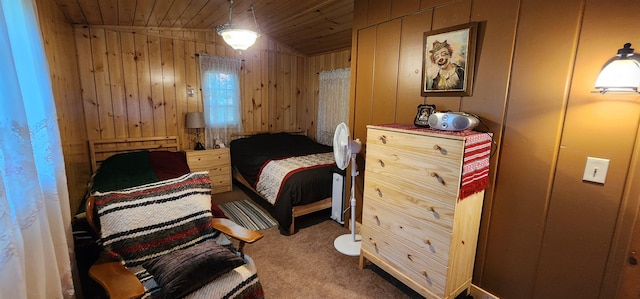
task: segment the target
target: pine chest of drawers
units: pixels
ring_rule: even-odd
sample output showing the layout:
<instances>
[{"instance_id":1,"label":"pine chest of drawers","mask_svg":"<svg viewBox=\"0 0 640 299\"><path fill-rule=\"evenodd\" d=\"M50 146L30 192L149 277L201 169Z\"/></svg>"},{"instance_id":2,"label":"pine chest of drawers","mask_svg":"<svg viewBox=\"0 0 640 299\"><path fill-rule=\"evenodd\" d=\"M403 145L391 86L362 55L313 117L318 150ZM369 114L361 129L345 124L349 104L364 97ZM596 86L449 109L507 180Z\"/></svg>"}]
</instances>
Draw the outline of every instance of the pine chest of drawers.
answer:
<instances>
[{"instance_id":1,"label":"pine chest of drawers","mask_svg":"<svg viewBox=\"0 0 640 299\"><path fill-rule=\"evenodd\" d=\"M208 170L212 185L212 194L230 191L232 190L232 184L229 148L221 148L219 149L213 149L193 151L186 151L187 162L192 172Z\"/></svg>"},{"instance_id":2,"label":"pine chest of drawers","mask_svg":"<svg viewBox=\"0 0 640 299\"><path fill-rule=\"evenodd\" d=\"M367 126L366 166L361 234L362 240L360 268L370 261L427 298L453 298L470 287L472 276L484 193L483 188L464 198L460 199L465 148L468 139L476 133L457 134L402 129L383 126ZM487 168L488 172L488 154L485 150ZM488 179L485 171L483 180Z\"/></svg>"}]
</instances>

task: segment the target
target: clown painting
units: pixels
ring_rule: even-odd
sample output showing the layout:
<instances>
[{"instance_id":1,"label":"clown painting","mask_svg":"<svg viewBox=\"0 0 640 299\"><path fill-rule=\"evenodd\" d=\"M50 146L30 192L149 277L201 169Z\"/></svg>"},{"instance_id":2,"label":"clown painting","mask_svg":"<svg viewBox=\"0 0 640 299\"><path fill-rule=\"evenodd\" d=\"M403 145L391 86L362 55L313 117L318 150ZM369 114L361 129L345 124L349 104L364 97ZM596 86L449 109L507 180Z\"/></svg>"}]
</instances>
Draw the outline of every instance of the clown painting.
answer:
<instances>
[{"instance_id":1,"label":"clown painting","mask_svg":"<svg viewBox=\"0 0 640 299\"><path fill-rule=\"evenodd\" d=\"M476 23L471 23L454 27L436 31L427 32L424 36L424 55L422 96L460 96L471 95L471 87L472 85L470 81L473 77L473 69L475 50Z\"/></svg>"}]
</instances>

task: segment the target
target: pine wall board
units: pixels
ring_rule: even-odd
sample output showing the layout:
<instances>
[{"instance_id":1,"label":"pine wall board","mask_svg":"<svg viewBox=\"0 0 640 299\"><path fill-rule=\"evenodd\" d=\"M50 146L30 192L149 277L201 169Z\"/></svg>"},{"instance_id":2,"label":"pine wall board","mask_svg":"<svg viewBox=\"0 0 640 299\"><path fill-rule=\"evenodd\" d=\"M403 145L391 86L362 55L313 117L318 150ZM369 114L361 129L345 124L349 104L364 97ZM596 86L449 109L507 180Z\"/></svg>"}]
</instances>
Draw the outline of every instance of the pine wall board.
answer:
<instances>
[{"instance_id":1,"label":"pine wall board","mask_svg":"<svg viewBox=\"0 0 640 299\"><path fill-rule=\"evenodd\" d=\"M67 21L56 5L54 1L44 1L38 0L36 4L39 22L50 74L52 90L55 102L66 172L70 206L70 216L75 213L83 198L90 173L87 139L85 132L85 123L82 105L77 104L81 102L80 79L77 70L78 66L74 44L74 33L73 28Z\"/></svg>"},{"instance_id":2,"label":"pine wall board","mask_svg":"<svg viewBox=\"0 0 640 299\"><path fill-rule=\"evenodd\" d=\"M193 148L194 133L184 127L186 112L202 111L202 96L199 79L198 55L217 55L242 59L241 83L242 119L244 131L281 131L306 129L307 118L316 116L299 113L307 104L307 58L281 46L264 36L259 39L257 46L241 53L233 51L211 30L148 30L137 27L93 26L76 26L75 32L86 122L88 139L98 139L178 135L183 150ZM194 96L187 95L190 89L194 90Z\"/></svg>"}]
</instances>

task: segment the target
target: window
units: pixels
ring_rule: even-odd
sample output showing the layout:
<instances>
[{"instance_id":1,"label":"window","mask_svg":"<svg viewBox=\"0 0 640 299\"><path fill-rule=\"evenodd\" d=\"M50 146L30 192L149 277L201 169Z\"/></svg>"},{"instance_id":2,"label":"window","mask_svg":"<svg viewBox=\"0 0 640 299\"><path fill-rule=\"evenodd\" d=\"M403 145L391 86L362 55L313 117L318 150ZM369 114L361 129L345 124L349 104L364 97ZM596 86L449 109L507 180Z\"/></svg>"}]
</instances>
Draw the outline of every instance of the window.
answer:
<instances>
[{"instance_id":1,"label":"window","mask_svg":"<svg viewBox=\"0 0 640 299\"><path fill-rule=\"evenodd\" d=\"M205 148L213 148L220 143L228 144L227 137L229 133L242 131L241 101L240 80L241 61L237 59L218 56L214 56L200 55L199 57L205 119L206 126L205 131Z\"/></svg>"},{"instance_id":2,"label":"window","mask_svg":"<svg viewBox=\"0 0 640 299\"><path fill-rule=\"evenodd\" d=\"M209 91L204 97L205 107L210 108L205 112L208 127L221 128L237 125L240 121L239 112L239 105L240 99L238 90L239 82L237 75L229 73L213 71L207 71L205 74L205 80L203 80L203 85L206 84Z\"/></svg>"},{"instance_id":3,"label":"window","mask_svg":"<svg viewBox=\"0 0 640 299\"><path fill-rule=\"evenodd\" d=\"M349 101L350 75L350 68L322 71L319 75L319 105L318 110L317 133L316 139L320 143L327 145L332 145L334 132L337 126L342 122L348 123Z\"/></svg>"}]
</instances>

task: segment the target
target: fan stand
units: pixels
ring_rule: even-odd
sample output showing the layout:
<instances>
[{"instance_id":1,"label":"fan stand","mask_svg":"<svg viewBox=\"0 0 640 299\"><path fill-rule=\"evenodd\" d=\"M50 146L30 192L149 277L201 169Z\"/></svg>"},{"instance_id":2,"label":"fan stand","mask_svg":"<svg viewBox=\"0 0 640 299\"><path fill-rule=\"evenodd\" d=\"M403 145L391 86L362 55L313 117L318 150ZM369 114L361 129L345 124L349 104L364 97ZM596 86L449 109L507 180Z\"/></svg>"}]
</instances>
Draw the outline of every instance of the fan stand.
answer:
<instances>
[{"instance_id":1,"label":"fan stand","mask_svg":"<svg viewBox=\"0 0 640 299\"><path fill-rule=\"evenodd\" d=\"M355 233L355 210L356 202L354 190L355 182L355 178L358 174L356 162L356 154L352 152L351 157L351 161L352 165L351 172L351 195L350 199L351 219L350 217L351 234L345 234L338 237L334 240L334 247L340 252L346 255L353 256L360 256L361 240L362 240L361 236Z\"/></svg>"}]
</instances>

